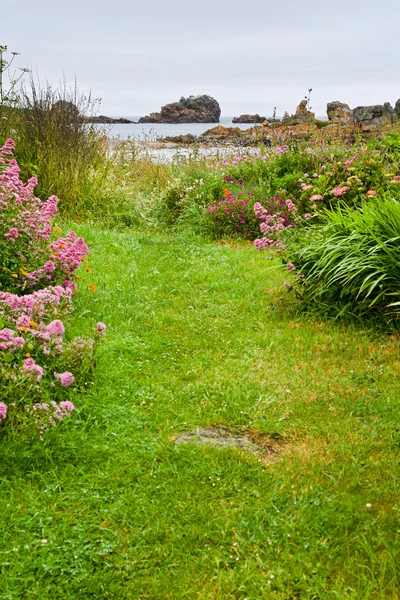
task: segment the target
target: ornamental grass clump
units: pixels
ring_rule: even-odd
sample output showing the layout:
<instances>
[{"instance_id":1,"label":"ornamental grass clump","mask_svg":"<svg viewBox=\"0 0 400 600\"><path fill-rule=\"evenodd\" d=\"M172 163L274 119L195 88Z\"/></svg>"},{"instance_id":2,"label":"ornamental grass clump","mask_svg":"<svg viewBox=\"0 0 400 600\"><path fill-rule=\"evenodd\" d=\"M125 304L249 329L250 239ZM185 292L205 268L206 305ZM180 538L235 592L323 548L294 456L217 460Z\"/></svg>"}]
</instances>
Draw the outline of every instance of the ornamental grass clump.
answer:
<instances>
[{"instance_id":1,"label":"ornamental grass clump","mask_svg":"<svg viewBox=\"0 0 400 600\"><path fill-rule=\"evenodd\" d=\"M400 320L400 204L396 199L390 198L371 197L363 201L358 211L346 206L339 206L332 210L326 211L322 225L310 228L306 239L300 239L287 247L285 262L291 265L296 277L294 287L304 306L318 313L332 314L336 317L355 317L361 319L371 318L398 327Z\"/></svg>"},{"instance_id":2,"label":"ornamental grass clump","mask_svg":"<svg viewBox=\"0 0 400 600\"><path fill-rule=\"evenodd\" d=\"M96 327L93 339L77 338L69 342L65 337L65 322L72 310L72 296L76 289L76 271L88 252L85 242L73 232L53 239L54 232L60 233L60 229L52 225L57 212L57 198L53 196L44 202L34 196L36 178L31 178L26 185L20 180L18 163L12 158L14 143L10 139L0 150L0 164L4 167L0 176L0 385L2 392L0 410L0 430L17 432L27 438L38 436L41 440L46 430L69 416L74 409L71 397L87 384L88 377L93 368L95 352L105 332L105 324L99 323Z\"/></svg>"}]
</instances>

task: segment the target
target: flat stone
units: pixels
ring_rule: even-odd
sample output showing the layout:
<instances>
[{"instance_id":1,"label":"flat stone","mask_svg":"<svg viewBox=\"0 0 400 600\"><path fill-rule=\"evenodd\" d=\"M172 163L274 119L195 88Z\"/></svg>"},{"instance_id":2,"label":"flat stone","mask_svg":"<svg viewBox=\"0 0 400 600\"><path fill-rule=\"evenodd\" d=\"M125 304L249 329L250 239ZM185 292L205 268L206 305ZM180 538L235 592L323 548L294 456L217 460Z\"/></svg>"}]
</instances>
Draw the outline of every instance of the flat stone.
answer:
<instances>
[{"instance_id":1,"label":"flat stone","mask_svg":"<svg viewBox=\"0 0 400 600\"><path fill-rule=\"evenodd\" d=\"M192 443L201 446L210 446L220 448L233 447L248 451L261 457L262 462L267 462L271 457L279 452L279 447L276 442L271 439L260 438L260 440L245 434L239 434L222 427L211 426L206 428L198 428L184 433L178 436L173 441L177 445Z\"/></svg>"}]
</instances>

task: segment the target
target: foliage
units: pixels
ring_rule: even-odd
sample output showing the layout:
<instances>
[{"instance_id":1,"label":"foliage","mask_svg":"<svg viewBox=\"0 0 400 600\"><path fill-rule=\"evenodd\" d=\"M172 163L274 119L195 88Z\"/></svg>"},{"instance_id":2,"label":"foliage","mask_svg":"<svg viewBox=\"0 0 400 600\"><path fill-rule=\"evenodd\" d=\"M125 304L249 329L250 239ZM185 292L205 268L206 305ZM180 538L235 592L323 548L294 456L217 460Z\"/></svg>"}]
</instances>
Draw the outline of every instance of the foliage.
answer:
<instances>
[{"instance_id":1,"label":"foliage","mask_svg":"<svg viewBox=\"0 0 400 600\"><path fill-rule=\"evenodd\" d=\"M53 426L71 413L74 406L64 389L75 383L75 393L92 367L95 350L106 327L101 323L97 325L94 341L77 338L68 344L64 342L65 327L63 321L72 310L72 293L76 291L75 272L88 252L83 239L70 232L64 237L51 241L53 230L60 231L59 227L53 227L52 222L57 212L58 199L54 196L43 202L33 194L37 179L32 177L25 186L19 177L19 167L12 155L14 143L10 138L0 150L0 162L5 168L0 176L0 258L1 262L0 281L0 384L2 391L0 406L0 422L10 430L28 438L37 433L41 439L48 426ZM66 368L74 365L75 375Z\"/></svg>"},{"instance_id":2,"label":"foliage","mask_svg":"<svg viewBox=\"0 0 400 600\"><path fill-rule=\"evenodd\" d=\"M323 225L315 227L310 231L307 240L299 239L297 244L289 244L285 254L288 263L294 265L297 277L296 290L305 305L321 312L328 312L337 316L357 315L360 319L370 317L397 325L400 313L400 202L392 198L379 198L364 200L357 211L346 205L337 207L325 213Z\"/></svg>"},{"instance_id":3,"label":"foliage","mask_svg":"<svg viewBox=\"0 0 400 600\"><path fill-rule=\"evenodd\" d=\"M107 320L110 341L98 350L95 382L80 398L71 420L49 430L42 441L28 446L12 436L1 439L1 477L0 588L4 598L123 598L224 600L228 598L259 600L299 598L384 600L397 598L399 587L399 401L399 341L397 336L373 336L363 328L344 327L304 315L296 317L287 302L282 303L282 274L277 257L255 252L250 245L238 242L213 244L181 231L176 233L130 230L118 232L92 224L77 224L77 233L87 241L97 294L85 294L81 286L74 296L75 311L69 326L70 336L91 334L92 322ZM210 424L226 426L239 433L250 433L265 441L265 452L259 456L236 449L173 443L174 436Z\"/></svg>"},{"instance_id":4,"label":"foliage","mask_svg":"<svg viewBox=\"0 0 400 600\"><path fill-rule=\"evenodd\" d=\"M107 196L107 175L109 168L108 151L101 132L85 122L85 115L95 109L95 102L89 97L79 94L76 88L70 92L65 87L55 90L38 82L31 78L30 87L22 86L18 89L18 104L11 106L0 106L0 144L12 137L16 143L16 155L23 179L28 179L32 174L38 178L38 196L47 196L57 195L62 198L60 209L61 214L77 218L88 218L110 202Z\"/></svg>"}]
</instances>

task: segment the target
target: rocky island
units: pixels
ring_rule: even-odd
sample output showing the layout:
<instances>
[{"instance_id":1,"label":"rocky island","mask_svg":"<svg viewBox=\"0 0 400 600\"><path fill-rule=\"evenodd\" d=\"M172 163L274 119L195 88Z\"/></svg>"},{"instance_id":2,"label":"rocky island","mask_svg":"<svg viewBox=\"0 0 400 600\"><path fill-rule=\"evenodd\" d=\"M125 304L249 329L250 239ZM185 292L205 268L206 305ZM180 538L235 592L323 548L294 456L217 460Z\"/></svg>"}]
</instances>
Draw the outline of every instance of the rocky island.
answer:
<instances>
[{"instance_id":1,"label":"rocky island","mask_svg":"<svg viewBox=\"0 0 400 600\"><path fill-rule=\"evenodd\" d=\"M207 95L201 95L199 96L191 96L187 98L182 97L179 101L163 106L160 112L156 112L141 118L138 123L167 123L171 124L188 123L219 123L221 112L219 104L215 99Z\"/></svg>"},{"instance_id":2,"label":"rocky island","mask_svg":"<svg viewBox=\"0 0 400 600\"><path fill-rule=\"evenodd\" d=\"M243 114L238 117L234 117L232 120L233 123L238 124L250 124L248 123L260 124L267 120L266 117L262 116L261 117L258 113L253 115L251 114Z\"/></svg>"},{"instance_id":3,"label":"rocky island","mask_svg":"<svg viewBox=\"0 0 400 600\"><path fill-rule=\"evenodd\" d=\"M83 117L84 122L94 124L131 124L137 122L124 118L115 118L109 117L102 115L98 115L100 116L95 116Z\"/></svg>"}]
</instances>

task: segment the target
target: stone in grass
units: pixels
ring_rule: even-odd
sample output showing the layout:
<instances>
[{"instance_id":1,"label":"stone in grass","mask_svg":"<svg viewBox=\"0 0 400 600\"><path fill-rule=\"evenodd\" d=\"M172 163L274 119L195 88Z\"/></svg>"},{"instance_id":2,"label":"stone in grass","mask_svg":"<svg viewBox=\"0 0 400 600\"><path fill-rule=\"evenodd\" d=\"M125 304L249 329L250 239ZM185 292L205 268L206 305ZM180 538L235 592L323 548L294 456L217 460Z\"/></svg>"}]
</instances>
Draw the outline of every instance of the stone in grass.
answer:
<instances>
[{"instance_id":1,"label":"stone in grass","mask_svg":"<svg viewBox=\"0 0 400 600\"><path fill-rule=\"evenodd\" d=\"M262 454L264 458L276 454L279 449L276 444L270 439L266 440L265 437L257 437L250 434L240 434L231 431L225 428L211 426L204 428L198 428L184 433L178 436L174 439L174 444L179 445L189 443L194 443L201 446L210 446L222 448L230 447L234 447L242 449L258 455Z\"/></svg>"}]
</instances>

